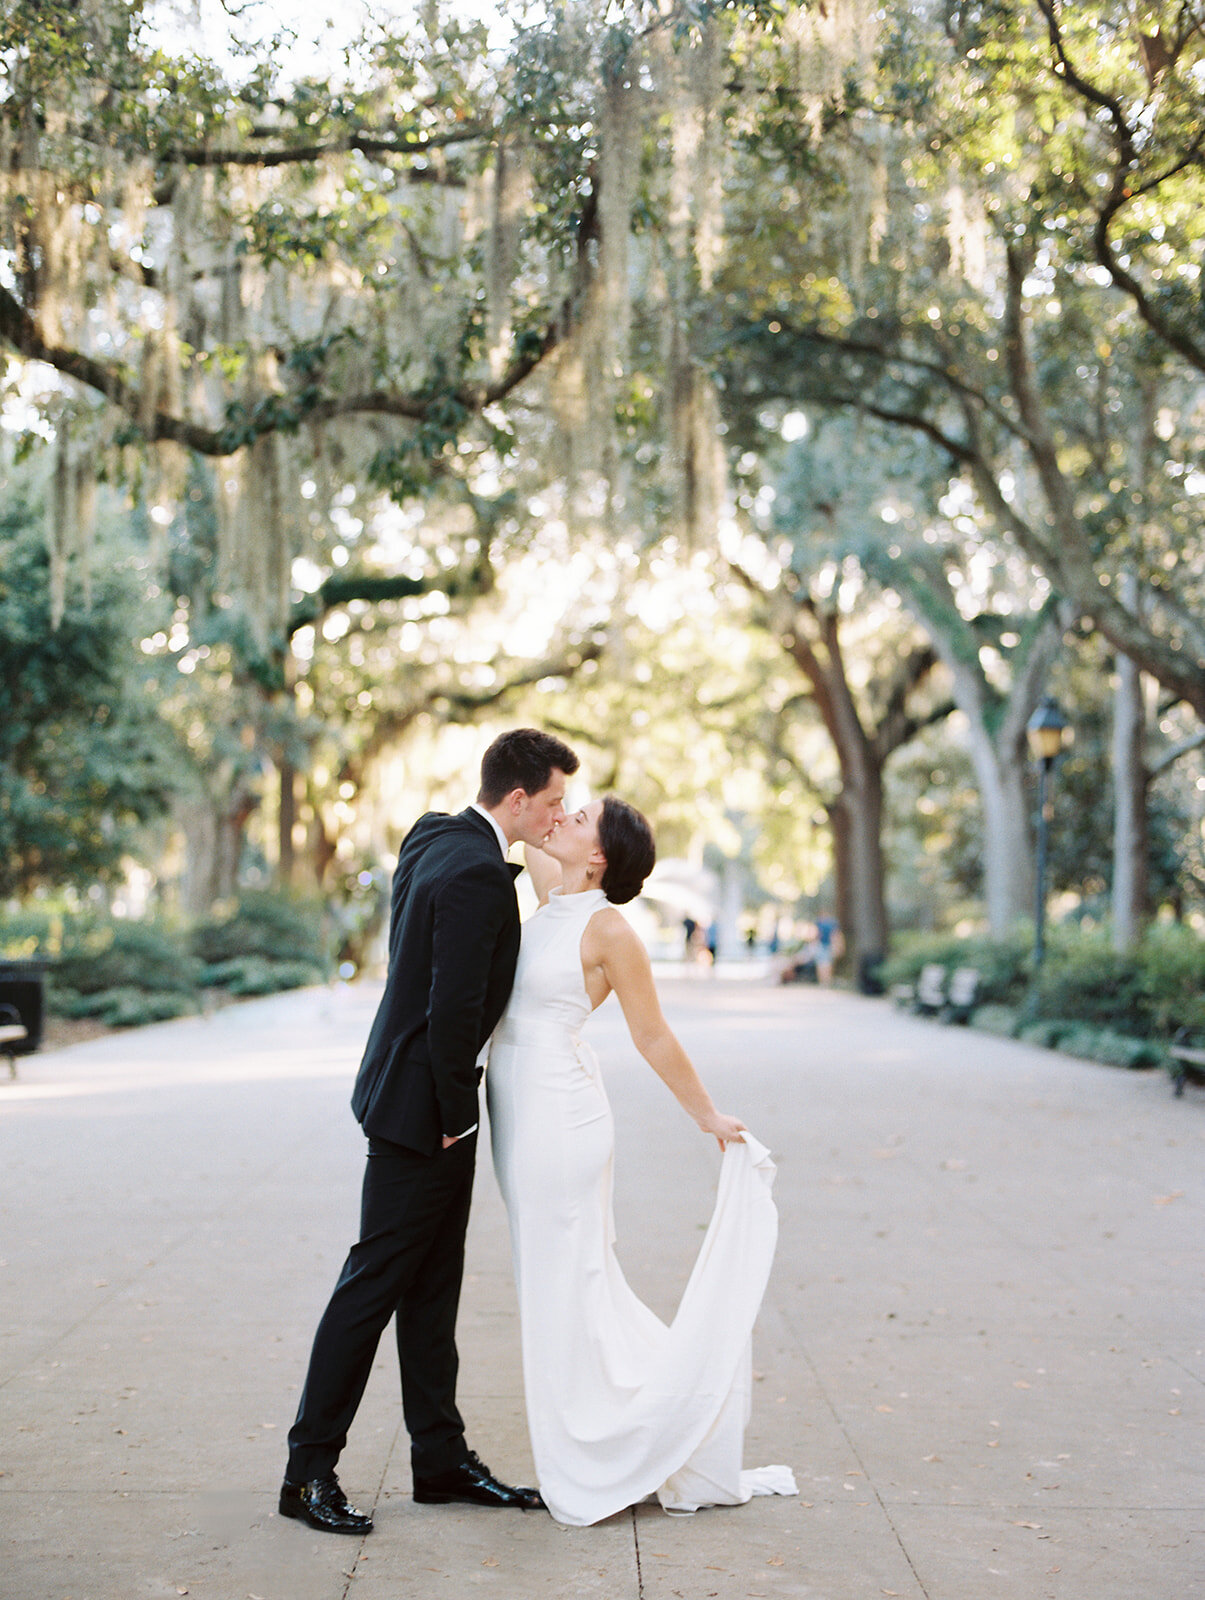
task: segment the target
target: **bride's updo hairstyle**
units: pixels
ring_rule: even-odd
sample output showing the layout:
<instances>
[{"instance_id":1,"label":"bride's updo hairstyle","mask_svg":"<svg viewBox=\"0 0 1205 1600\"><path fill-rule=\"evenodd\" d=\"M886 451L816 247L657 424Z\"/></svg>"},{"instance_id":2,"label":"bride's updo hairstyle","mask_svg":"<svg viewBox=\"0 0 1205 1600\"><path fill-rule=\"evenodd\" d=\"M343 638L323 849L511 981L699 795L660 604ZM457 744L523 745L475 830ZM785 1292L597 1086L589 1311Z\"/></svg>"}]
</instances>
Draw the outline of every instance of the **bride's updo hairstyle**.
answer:
<instances>
[{"instance_id":1,"label":"bride's updo hairstyle","mask_svg":"<svg viewBox=\"0 0 1205 1600\"><path fill-rule=\"evenodd\" d=\"M599 846L607 860L600 885L610 903L624 904L635 898L655 864L655 848L653 832L646 818L632 806L611 794L604 797L598 824Z\"/></svg>"}]
</instances>

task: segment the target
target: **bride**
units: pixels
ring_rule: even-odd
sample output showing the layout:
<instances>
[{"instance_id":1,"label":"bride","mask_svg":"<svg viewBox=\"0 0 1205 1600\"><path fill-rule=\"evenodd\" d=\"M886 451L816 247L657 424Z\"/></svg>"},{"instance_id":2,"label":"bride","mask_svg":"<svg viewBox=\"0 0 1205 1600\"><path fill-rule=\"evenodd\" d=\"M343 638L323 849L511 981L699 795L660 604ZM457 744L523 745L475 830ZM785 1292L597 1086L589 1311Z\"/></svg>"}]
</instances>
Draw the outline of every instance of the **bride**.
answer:
<instances>
[{"instance_id":1,"label":"bride","mask_svg":"<svg viewBox=\"0 0 1205 1600\"><path fill-rule=\"evenodd\" d=\"M666 1510L687 1512L705 1505L742 1504L755 1494L798 1492L787 1467L741 1472L743 1437L749 1411L752 1330L773 1258L778 1220L770 1191L775 1166L741 1121L718 1110L661 1013L645 948L617 906L636 897L655 859L649 823L628 804L608 795L565 817L539 851L527 848L528 863L541 905L525 925L511 1003L493 1036L486 1078L495 1168L509 1217L518 1292L526 1403L540 1491L553 1517L566 1524L591 1525L654 1494ZM702 1130L714 1136L724 1152L716 1208L676 1316L667 1327L630 1289L615 1258L612 1213L613 1120L594 1054L579 1038L580 1025L614 990L635 1045Z\"/></svg>"}]
</instances>

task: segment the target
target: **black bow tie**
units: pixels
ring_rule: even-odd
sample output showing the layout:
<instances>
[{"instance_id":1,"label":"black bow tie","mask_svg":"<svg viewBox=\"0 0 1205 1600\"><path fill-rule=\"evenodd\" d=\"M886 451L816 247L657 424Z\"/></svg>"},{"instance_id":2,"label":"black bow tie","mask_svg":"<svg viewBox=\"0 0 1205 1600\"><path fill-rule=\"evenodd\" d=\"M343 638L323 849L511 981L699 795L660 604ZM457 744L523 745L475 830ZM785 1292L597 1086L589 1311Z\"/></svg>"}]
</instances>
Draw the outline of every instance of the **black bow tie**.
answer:
<instances>
[{"instance_id":1,"label":"black bow tie","mask_svg":"<svg viewBox=\"0 0 1205 1600\"><path fill-rule=\"evenodd\" d=\"M513 878L517 879L524 869L523 865L514 863L507 862L506 864Z\"/></svg>"}]
</instances>

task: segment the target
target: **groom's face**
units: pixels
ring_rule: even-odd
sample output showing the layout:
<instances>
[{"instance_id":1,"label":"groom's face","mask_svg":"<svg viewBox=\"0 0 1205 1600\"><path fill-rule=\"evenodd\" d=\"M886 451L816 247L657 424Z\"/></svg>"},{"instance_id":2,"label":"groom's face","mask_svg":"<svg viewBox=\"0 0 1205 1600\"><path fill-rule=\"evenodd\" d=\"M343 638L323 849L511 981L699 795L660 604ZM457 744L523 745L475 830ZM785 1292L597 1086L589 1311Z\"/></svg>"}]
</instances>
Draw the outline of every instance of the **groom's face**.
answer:
<instances>
[{"instance_id":1,"label":"groom's face","mask_svg":"<svg viewBox=\"0 0 1205 1600\"><path fill-rule=\"evenodd\" d=\"M517 791L520 796L513 825L514 842L521 842L535 846L541 846L564 815L563 803L567 784L566 774L554 768L549 783L544 789L534 794Z\"/></svg>"}]
</instances>

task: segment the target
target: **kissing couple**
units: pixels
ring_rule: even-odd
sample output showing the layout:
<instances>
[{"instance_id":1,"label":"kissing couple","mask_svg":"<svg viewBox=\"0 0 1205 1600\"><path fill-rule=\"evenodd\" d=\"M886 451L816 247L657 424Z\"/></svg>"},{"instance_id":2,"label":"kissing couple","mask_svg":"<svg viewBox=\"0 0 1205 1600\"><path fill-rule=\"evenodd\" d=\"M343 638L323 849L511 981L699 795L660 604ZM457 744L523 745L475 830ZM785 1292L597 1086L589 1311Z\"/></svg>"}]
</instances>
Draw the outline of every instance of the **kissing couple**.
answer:
<instances>
[{"instance_id":1,"label":"kissing couple","mask_svg":"<svg viewBox=\"0 0 1205 1600\"><path fill-rule=\"evenodd\" d=\"M403 840L393 881L387 982L354 1087L351 1105L368 1141L359 1231L317 1330L289 1448L279 1512L323 1531L359 1535L372 1530L372 1517L348 1504L334 1471L366 1386L381 1335L394 1318L415 1502L546 1509L562 1524L591 1525L653 1495L669 1512L744 1503L754 1494L798 1492L787 1467L742 1471L743 1438L750 1406L752 1329L770 1271L777 1231L770 1156L736 1117L719 1112L660 1010L646 949L618 907L637 896L656 859L651 827L637 810L611 795L565 814L566 788L580 761L570 748L549 733L523 727L498 736L483 756L477 801L457 815L426 813ZM676 1316L667 1327L629 1288L614 1253L612 1215L613 1120L596 1059L579 1034L585 1019L614 991L635 1045L703 1132L715 1137L723 1152L715 1211ZM458 1362L455 1337L479 1120L480 1056L489 1044L486 1084L494 1164L508 1212L520 1312L525 1395L538 1488L505 1484L469 1449L455 1396ZM521 928L508 849L521 841L540 906Z\"/></svg>"}]
</instances>

